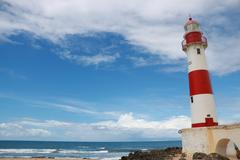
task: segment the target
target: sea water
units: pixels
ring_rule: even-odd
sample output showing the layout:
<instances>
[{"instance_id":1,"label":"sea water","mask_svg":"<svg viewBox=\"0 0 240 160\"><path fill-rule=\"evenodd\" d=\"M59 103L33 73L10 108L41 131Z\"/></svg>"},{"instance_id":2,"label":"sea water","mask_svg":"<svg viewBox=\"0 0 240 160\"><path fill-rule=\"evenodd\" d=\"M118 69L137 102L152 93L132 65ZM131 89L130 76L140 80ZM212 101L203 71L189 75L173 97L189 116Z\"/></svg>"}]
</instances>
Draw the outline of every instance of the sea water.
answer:
<instances>
[{"instance_id":1,"label":"sea water","mask_svg":"<svg viewBox=\"0 0 240 160\"><path fill-rule=\"evenodd\" d=\"M141 150L145 151L155 149L163 149L169 147L181 147L181 141L161 141L139 142L63 142L41 141L0 141L0 157L59 157L66 158L64 157L73 158L92 158L100 160L119 160L122 156L127 155L131 152L138 151L136 150Z\"/></svg>"}]
</instances>

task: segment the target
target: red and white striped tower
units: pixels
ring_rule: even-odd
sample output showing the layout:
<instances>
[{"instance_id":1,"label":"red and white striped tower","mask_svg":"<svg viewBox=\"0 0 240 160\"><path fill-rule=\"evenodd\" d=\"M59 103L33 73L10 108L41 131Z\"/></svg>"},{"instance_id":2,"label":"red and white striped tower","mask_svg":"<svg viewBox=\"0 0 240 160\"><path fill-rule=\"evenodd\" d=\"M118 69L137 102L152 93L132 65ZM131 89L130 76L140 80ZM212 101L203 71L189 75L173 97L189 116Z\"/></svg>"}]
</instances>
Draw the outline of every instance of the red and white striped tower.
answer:
<instances>
[{"instance_id":1,"label":"red and white striped tower","mask_svg":"<svg viewBox=\"0 0 240 160\"><path fill-rule=\"evenodd\" d=\"M205 54L205 50L207 47L207 39L203 35L200 29L198 22L194 20L190 17L184 27L185 30L184 39L182 43L182 47L183 51L187 54L188 62L188 72L190 92L190 99L192 115L192 127L198 127L217 126L218 124L216 117L215 108L215 102L213 94L210 80L208 70Z\"/></svg>"}]
</instances>

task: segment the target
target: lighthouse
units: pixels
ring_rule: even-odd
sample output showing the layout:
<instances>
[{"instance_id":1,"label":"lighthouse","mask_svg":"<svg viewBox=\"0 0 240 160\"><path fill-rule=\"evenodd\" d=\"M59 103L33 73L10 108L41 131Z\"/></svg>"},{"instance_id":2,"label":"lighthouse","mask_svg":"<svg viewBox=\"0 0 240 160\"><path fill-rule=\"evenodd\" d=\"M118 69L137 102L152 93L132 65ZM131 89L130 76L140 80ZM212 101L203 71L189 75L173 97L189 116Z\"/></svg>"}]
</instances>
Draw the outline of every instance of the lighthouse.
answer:
<instances>
[{"instance_id":1,"label":"lighthouse","mask_svg":"<svg viewBox=\"0 0 240 160\"><path fill-rule=\"evenodd\" d=\"M217 126L218 124L216 116L215 108L215 102L208 70L207 63L205 55L205 51L208 45L207 40L203 35L200 29L200 24L194 20L190 17L186 23L184 27L185 32L184 36L184 40L182 42L182 50L186 53L188 62L188 71L189 85L190 95L189 99L191 106L191 111L192 115L191 119L192 123L192 128L199 127Z\"/></svg>"},{"instance_id":2,"label":"lighthouse","mask_svg":"<svg viewBox=\"0 0 240 160\"><path fill-rule=\"evenodd\" d=\"M191 105L192 117L192 128L186 128L182 129L178 132L182 135L182 153L186 153L187 159L193 159L193 155L197 152L206 153L204 154L217 153L232 158L236 157L236 154L227 152L231 148L230 141L235 144L240 148L240 124L224 125L218 125L215 110L215 102L211 85L207 64L205 55L205 51L208 45L207 40L203 35L203 33L201 32L199 23L190 17L186 23L184 27L185 30L184 39L182 42L182 50L187 54L189 83L190 95L189 100ZM234 149L232 147L232 152Z\"/></svg>"}]
</instances>

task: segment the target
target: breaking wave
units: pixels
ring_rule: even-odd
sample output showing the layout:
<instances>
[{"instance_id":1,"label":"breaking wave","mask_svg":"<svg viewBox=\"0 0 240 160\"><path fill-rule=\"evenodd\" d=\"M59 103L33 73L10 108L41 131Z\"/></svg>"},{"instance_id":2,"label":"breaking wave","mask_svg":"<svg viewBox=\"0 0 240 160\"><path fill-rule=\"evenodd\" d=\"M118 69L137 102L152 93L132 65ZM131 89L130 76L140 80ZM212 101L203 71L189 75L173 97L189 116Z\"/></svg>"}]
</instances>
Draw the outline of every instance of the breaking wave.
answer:
<instances>
[{"instance_id":1,"label":"breaking wave","mask_svg":"<svg viewBox=\"0 0 240 160\"><path fill-rule=\"evenodd\" d=\"M90 151L74 150L70 150L54 149L0 149L0 154L49 154L53 153L68 154L95 154L108 153L108 150L102 150Z\"/></svg>"}]
</instances>

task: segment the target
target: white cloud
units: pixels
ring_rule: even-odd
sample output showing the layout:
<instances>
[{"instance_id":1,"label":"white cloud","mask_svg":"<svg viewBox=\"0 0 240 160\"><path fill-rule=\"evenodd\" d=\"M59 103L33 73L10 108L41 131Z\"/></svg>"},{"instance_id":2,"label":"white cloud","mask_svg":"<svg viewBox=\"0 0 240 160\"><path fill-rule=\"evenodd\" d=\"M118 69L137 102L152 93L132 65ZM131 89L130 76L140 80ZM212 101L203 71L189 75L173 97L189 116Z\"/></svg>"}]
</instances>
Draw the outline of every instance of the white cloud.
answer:
<instances>
[{"instance_id":1,"label":"white cloud","mask_svg":"<svg viewBox=\"0 0 240 160\"><path fill-rule=\"evenodd\" d=\"M73 54L69 51L65 51L61 52L57 52L57 56L58 54L60 57L60 58L69 60L74 62L78 64L89 65L98 65L102 63L111 63L115 61L116 59L120 57L120 55L118 53L110 55L104 54L98 54L90 56L87 56L83 55L85 56L75 55Z\"/></svg>"},{"instance_id":2,"label":"white cloud","mask_svg":"<svg viewBox=\"0 0 240 160\"><path fill-rule=\"evenodd\" d=\"M23 120L18 123L18 124L26 126L45 127L43 128L59 127L64 126L66 127L71 125L70 123L59 121L53 120L39 121L34 119L24 118Z\"/></svg>"},{"instance_id":3,"label":"white cloud","mask_svg":"<svg viewBox=\"0 0 240 160\"><path fill-rule=\"evenodd\" d=\"M44 136L46 139L65 140L73 140L96 141L101 141L108 140L106 141L123 140L141 140L152 139L156 140L165 139L175 139L180 137L177 132L179 129L189 127L190 123L190 118L185 116L172 117L168 119L160 121L149 121L145 119L139 118L134 117L132 113L127 113L119 116L118 120L101 121L97 122L89 123L85 123L67 122L52 120L44 120L44 121L26 118L15 121L4 123L0 123L0 139L14 138L17 139L39 139Z\"/></svg>"},{"instance_id":4,"label":"white cloud","mask_svg":"<svg viewBox=\"0 0 240 160\"><path fill-rule=\"evenodd\" d=\"M30 136L35 136L46 137L51 135L51 132L47 131L49 130L41 129L37 129L31 128L33 129L27 129L27 134Z\"/></svg>"},{"instance_id":5,"label":"white cloud","mask_svg":"<svg viewBox=\"0 0 240 160\"><path fill-rule=\"evenodd\" d=\"M42 101L33 101L29 103L31 103L35 106L43 107L51 109L57 109L72 113L81 114L87 114L97 116L118 117L120 113L121 112L105 111L96 111L93 103L86 102L73 100L65 100L65 102L60 102Z\"/></svg>"},{"instance_id":6,"label":"white cloud","mask_svg":"<svg viewBox=\"0 0 240 160\"><path fill-rule=\"evenodd\" d=\"M137 67L142 67L156 65L163 64L167 64L170 62L165 60L164 60L157 56L150 56L146 57L138 56L129 56L128 59L133 62L134 66ZM178 63L177 61L174 63Z\"/></svg>"},{"instance_id":7,"label":"white cloud","mask_svg":"<svg viewBox=\"0 0 240 160\"><path fill-rule=\"evenodd\" d=\"M208 59L209 63L209 67L216 72L221 75L226 74L224 73L239 71L240 67L240 63L239 59L240 59L239 53L240 47L240 34L232 37L223 37L220 35L213 38L215 39L212 39L212 44L210 41L210 45L213 45L209 47L209 54L207 54Z\"/></svg>"},{"instance_id":8,"label":"white cloud","mask_svg":"<svg viewBox=\"0 0 240 160\"><path fill-rule=\"evenodd\" d=\"M110 55L96 54L98 55L90 56L82 56L80 60L81 61L87 65L92 65L92 64L96 65L101 63L105 63L114 62L116 59L117 58L119 57L119 54Z\"/></svg>"},{"instance_id":9,"label":"white cloud","mask_svg":"<svg viewBox=\"0 0 240 160\"><path fill-rule=\"evenodd\" d=\"M189 118L185 116L172 117L166 120L160 121L146 121L145 119L141 118L135 118L132 113L127 113L129 114L124 114L120 116L117 122L112 121L100 122L95 124L98 126L100 126L104 128L114 128L119 129L117 128L130 129L152 129L156 130L169 129L180 129L188 126L189 120Z\"/></svg>"},{"instance_id":10,"label":"white cloud","mask_svg":"<svg viewBox=\"0 0 240 160\"><path fill-rule=\"evenodd\" d=\"M0 123L0 138L3 139L8 139L23 138L34 137L36 138L49 137L51 136L51 132L45 129L35 128L28 128L23 125L22 125L18 122L10 122L8 123Z\"/></svg>"},{"instance_id":11,"label":"white cloud","mask_svg":"<svg viewBox=\"0 0 240 160\"><path fill-rule=\"evenodd\" d=\"M156 0L130 0L126 1L120 0L103 0L100 2L92 0L74 0L64 1L52 0L50 6L48 0L35 1L23 0L18 1L14 0L3 0L9 5L4 5L3 9L0 13L1 20L0 25L0 39L5 39L10 35L18 34L21 31L32 32L34 36L44 38L50 40L55 43L62 41L66 35L89 35L99 32L111 32L123 35L127 39L129 43L145 48L151 54L157 55L172 62L184 58L184 53L182 53L180 43L182 39L183 31L183 24L187 15L190 13L195 17L199 17L208 24L205 29L208 33L210 45L208 58L209 58L210 69L220 74L223 74L240 70L239 61L240 57L238 53L239 49L238 45L233 45L239 43L240 36L239 27L233 28L232 25L239 26L239 22L230 20L231 14L222 14L231 11L238 10L240 5L239 0L227 0L219 2L218 0L197 0L193 1L189 0L162 1ZM98 64L104 62L113 62L118 57L114 52L113 55L98 54L91 57L85 55L80 57L73 55L62 55L67 59L75 61L83 61L85 65ZM230 29L229 35L223 36L212 26L217 25L223 30ZM234 37L230 34L231 29L235 29ZM233 56L228 56L230 52Z\"/></svg>"},{"instance_id":12,"label":"white cloud","mask_svg":"<svg viewBox=\"0 0 240 160\"><path fill-rule=\"evenodd\" d=\"M135 66L144 66L151 65L147 60L142 57L135 57L132 56L128 58L133 61Z\"/></svg>"}]
</instances>

